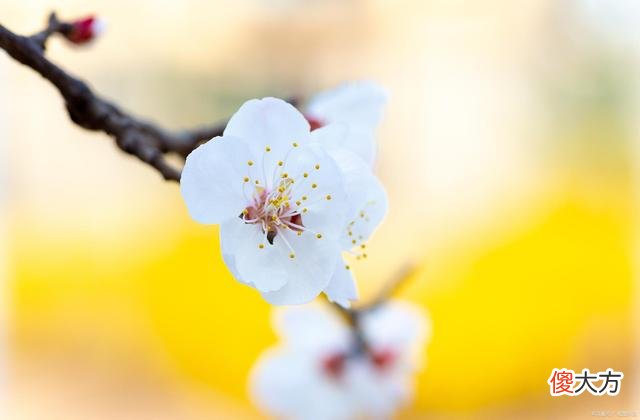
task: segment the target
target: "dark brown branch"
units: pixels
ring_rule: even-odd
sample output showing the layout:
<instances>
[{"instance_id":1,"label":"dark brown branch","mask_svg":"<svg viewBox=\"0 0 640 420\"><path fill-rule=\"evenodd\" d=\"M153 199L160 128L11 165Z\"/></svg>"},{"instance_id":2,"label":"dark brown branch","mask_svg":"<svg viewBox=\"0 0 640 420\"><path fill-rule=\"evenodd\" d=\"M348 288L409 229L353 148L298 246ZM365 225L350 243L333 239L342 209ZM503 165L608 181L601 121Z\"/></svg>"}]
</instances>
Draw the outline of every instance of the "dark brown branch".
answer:
<instances>
[{"instance_id":1,"label":"dark brown branch","mask_svg":"<svg viewBox=\"0 0 640 420\"><path fill-rule=\"evenodd\" d=\"M0 24L0 48L4 49L15 60L31 68L56 87L64 99L67 111L72 121L79 126L89 130L101 131L114 138L116 145L125 152L133 155L154 168L167 180L180 181L180 169L172 166L166 160L166 153L176 153L184 157L202 142L221 134L226 124L225 122L216 125L177 132L172 132L130 114L97 94L83 81L64 70L49 60L44 55L48 38L57 33L63 34L69 30L70 24L59 21L54 13L49 16L47 28L29 37L17 35Z\"/></svg>"}]
</instances>

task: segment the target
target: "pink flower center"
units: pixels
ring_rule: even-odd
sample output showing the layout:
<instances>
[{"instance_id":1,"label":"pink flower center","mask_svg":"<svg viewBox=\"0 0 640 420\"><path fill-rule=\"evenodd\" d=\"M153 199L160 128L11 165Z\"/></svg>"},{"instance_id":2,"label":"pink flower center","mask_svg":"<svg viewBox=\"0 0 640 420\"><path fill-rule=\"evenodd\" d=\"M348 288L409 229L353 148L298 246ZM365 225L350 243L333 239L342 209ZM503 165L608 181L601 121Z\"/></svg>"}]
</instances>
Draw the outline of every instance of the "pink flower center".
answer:
<instances>
[{"instance_id":1,"label":"pink flower center","mask_svg":"<svg viewBox=\"0 0 640 420\"><path fill-rule=\"evenodd\" d=\"M242 212L241 217L246 223L253 224L259 224L269 243L272 244L277 234L282 230L289 229L295 232L301 232L305 229L302 220L302 215L290 207L289 198L287 193L289 189L287 182L282 182L278 189L270 192L265 189L257 188L253 203Z\"/></svg>"},{"instance_id":2,"label":"pink flower center","mask_svg":"<svg viewBox=\"0 0 640 420\"><path fill-rule=\"evenodd\" d=\"M343 353L335 353L325 357L322 361L322 369L330 378L335 379L339 379L344 372L346 359L346 355Z\"/></svg>"},{"instance_id":3,"label":"pink flower center","mask_svg":"<svg viewBox=\"0 0 640 420\"><path fill-rule=\"evenodd\" d=\"M394 364L397 359L397 354L393 351L389 349L384 349L380 350L375 350L371 351L370 355L370 359L374 366L379 370L385 370L389 368Z\"/></svg>"}]
</instances>

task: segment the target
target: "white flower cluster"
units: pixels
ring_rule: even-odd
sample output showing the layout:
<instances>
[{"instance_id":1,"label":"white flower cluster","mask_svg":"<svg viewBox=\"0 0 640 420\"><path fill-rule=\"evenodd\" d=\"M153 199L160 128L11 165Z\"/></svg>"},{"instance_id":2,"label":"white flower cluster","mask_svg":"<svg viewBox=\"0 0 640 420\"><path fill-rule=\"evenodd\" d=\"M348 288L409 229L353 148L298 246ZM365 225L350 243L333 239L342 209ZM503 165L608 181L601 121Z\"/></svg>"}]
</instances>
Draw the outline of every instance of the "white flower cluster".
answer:
<instances>
[{"instance_id":1,"label":"white flower cluster","mask_svg":"<svg viewBox=\"0 0 640 420\"><path fill-rule=\"evenodd\" d=\"M323 292L333 301L345 306L357 298L357 290L349 266L341 259L344 251L366 256L365 243L388 211L385 191L372 171L375 149L374 135L386 100L383 91L372 83L360 82L347 85L321 95L311 101L304 115L290 104L275 98L254 99L247 102L231 117L223 134L200 146L187 157L181 180L181 191L191 216L202 224L220 224L220 237L223 259L237 280L257 289L269 303L280 305L308 303Z\"/></svg>"},{"instance_id":2,"label":"white flower cluster","mask_svg":"<svg viewBox=\"0 0 640 420\"><path fill-rule=\"evenodd\" d=\"M353 331L336 312L315 304L300 307L282 308L276 313L275 326L283 342L280 346L266 351L254 366L250 382L251 394L257 405L266 412L278 418L297 420L342 420L362 418L390 418L394 411L410 399L413 387L412 380L414 372L419 368L419 353L430 331L426 318L419 308L393 300L369 312L361 313L359 322L360 344L355 338Z\"/></svg>"}]
</instances>

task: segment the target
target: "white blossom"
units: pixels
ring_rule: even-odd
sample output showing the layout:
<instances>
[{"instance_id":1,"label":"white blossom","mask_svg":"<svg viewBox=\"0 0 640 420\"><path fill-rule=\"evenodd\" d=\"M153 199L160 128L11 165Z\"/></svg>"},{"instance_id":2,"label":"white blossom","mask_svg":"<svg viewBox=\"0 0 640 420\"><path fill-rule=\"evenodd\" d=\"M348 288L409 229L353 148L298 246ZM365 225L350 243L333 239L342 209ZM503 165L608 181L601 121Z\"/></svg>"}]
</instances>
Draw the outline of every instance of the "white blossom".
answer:
<instances>
[{"instance_id":1,"label":"white blossom","mask_svg":"<svg viewBox=\"0 0 640 420\"><path fill-rule=\"evenodd\" d=\"M292 106L278 98L247 101L230 119L223 135L200 146L187 157L181 180L181 190L191 216L200 223L220 225L220 237L223 259L237 280L256 288L272 304L297 304L309 302L329 285L343 248L341 237L351 205L347 199L344 173L320 141L315 141L305 117ZM341 130L327 130L326 140L339 143L343 140L331 136L345 135ZM338 290L336 299L349 299Z\"/></svg>"},{"instance_id":2,"label":"white blossom","mask_svg":"<svg viewBox=\"0 0 640 420\"><path fill-rule=\"evenodd\" d=\"M282 341L277 347L267 350L256 363L250 376L250 392L256 404L263 410L274 417L295 420L342 420L362 418L387 418L412 398L413 377L420 365L420 356L429 331L428 319L419 308L397 301L392 301L369 312L362 313L360 322L365 348L359 347L352 330L335 311L324 306L314 305L284 309L276 312L275 325Z\"/></svg>"}]
</instances>

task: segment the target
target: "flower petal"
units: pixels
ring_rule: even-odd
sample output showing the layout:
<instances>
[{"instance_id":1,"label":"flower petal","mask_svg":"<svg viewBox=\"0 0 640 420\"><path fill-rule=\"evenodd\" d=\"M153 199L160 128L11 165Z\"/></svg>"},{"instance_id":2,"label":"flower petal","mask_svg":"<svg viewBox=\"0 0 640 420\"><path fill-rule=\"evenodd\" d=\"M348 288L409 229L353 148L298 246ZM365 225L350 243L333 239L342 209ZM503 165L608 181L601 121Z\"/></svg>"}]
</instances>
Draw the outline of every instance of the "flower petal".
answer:
<instances>
[{"instance_id":1,"label":"flower petal","mask_svg":"<svg viewBox=\"0 0 640 420\"><path fill-rule=\"evenodd\" d=\"M290 305L307 303L314 299L329 283L339 256L340 250L338 241L327 238L317 239L313 234L306 232L299 236L291 231L285 231L275 237L274 245L283 241L282 236L291 244L295 253L295 258L291 258L285 253L274 257L270 264L280 265L284 268L285 284L282 288L276 291L262 293L263 297L269 302L276 305Z\"/></svg>"},{"instance_id":2,"label":"flower petal","mask_svg":"<svg viewBox=\"0 0 640 420\"><path fill-rule=\"evenodd\" d=\"M353 277L352 270L345 265L338 264L328 286L326 287L324 291L330 301L338 304L346 308L350 308L350 301L356 300L358 296L357 288Z\"/></svg>"},{"instance_id":3,"label":"flower petal","mask_svg":"<svg viewBox=\"0 0 640 420\"><path fill-rule=\"evenodd\" d=\"M306 112L308 116L329 125L336 123L343 123L348 125L348 129L340 146L358 155L369 165L373 164L376 152L375 131L382 117L382 112L387 100L387 95L381 87L372 82L362 81L342 85L335 89L319 94L311 100Z\"/></svg>"},{"instance_id":4,"label":"flower petal","mask_svg":"<svg viewBox=\"0 0 640 420\"><path fill-rule=\"evenodd\" d=\"M242 192L244 175L241 171L246 164L239 164L251 158L251 153L245 142L240 139L227 136L217 137L198 147L188 155L181 176L181 191L191 217L200 223L213 224L235 217L243 210L246 204Z\"/></svg>"},{"instance_id":5,"label":"flower petal","mask_svg":"<svg viewBox=\"0 0 640 420\"><path fill-rule=\"evenodd\" d=\"M383 187L379 181L375 176L371 175L366 182L369 186L365 188L367 192L366 198L359 210L355 207L356 211L351 220L345 236L343 236L343 240L350 241L352 247L354 239L359 242L368 240L387 214L388 202L386 193ZM348 245L346 241L342 243Z\"/></svg>"},{"instance_id":6,"label":"flower petal","mask_svg":"<svg viewBox=\"0 0 640 420\"><path fill-rule=\"evenodd\" d=\"M308 145L297 148L290 153L286 165L287 170L295 181L292 191L291 202L296 204L303 211L302 220L304 227L315 233L319 233L324 237L330 239L336 239L343 229L349 207L343 174L332 157L317 143L309 143Z\"/></svg>"},{"instance_id":7,"label":"flower petal","mask_svg":"<svg viewBox=\"0 0 640 420\"><path fill-rule=\"evenodd\" d=\"M310 130L308 122L300 112L290 104L278 98L267 97L262 99L253 99L245 102L229 121L223 134L243 138L257 153L261 153L267 145L273 148L289 147L293 141L301 142L309 136Z\"/></svg>"},{"instance_id":8,"label":"flower petal","mask_svg":"<svg viewBox=\"0 0 640 420\"><path fill-rule=\"evenodd\" d=\"M351 345L351 332L344 321L333 308L315 303L306 305L275 308L273 316L273 324L280 337L291 347L307 353L321 354L332 353L349 350Z\"/></svg>"},{"instance_id":9,"label":"flower petal","mask_svg":"<svg viewBox=\"0 0 640 420\"><path fill-rule=\"evenodd\" d=\"M346 226L341 235L344 250L350 249L355 245L367 241L382 221L388 210L388 202L385 189L377 178L360 158L344 149L332 151L333 157L343 173L349 204L349 209L346 221Z\"/></svg>"},{"instance_id":10,"label":"flower petal","mask_svg":"<svg viewBox=\"0 0 640 420\"><path fill-rule=\"evenodd\" d=\"M370 169L373 165L376 152L376 141L373 129L355 124L347 124L340 122L335 123L331 123L321 128L315 130L310 134L313 140L317 141L331 153L333 151L343 149L353 153L365 162Z\"/></svg>"},{"instance_id":11,"label":"flower petal","mask_svg":"<svg viewBox=\"0 0 640 420\"><path fill-rule=\"evenodd\" d=\"M391 301L367 313L362 318L362 326L364 335L366 339L371 345L384 348L389 347L409 350L411 347L422 346L429 336L430 332L430 324L426 315L422 309L407 302L397 301Z\"/></svg>"},{"instance_id":12,"label":"flower petal","mask_svg":"<svg viewBox=\"0 0 640 420\"><path fill-rule=\"evenodd\" d=\"M221 224L220 231L220 240L222 245L224 260L230 270L238 280L246 284L250 284L263 292L271 291L280 289L287 282L287 266L288 254L282 243L276 240L272 246L268 243L262 230L258 224L246 224L238 217ZM263 247L259 248L261 243Z\"/></svg>"},{"instance_id":13,"label":"flower petal","mask_svg":"<svg viewBox=\"0 0 640 420\"><path fill-rule=\"evenodd\" d=\"M319 360L307 353L285 348L279 348L267 351L258 360L250 375L250 389L252 397L256 404L268 413L278 418L284 418L292 420L347 420L354 417L354 407L343 387L332 381L326 380L318 368Z\"/></svg>"},{"instance_id":14,"label":"flower petal","mask_svg":"<svg viewBox=\"0 0 640 420\"><path fill-rule=\"evenodd\" d=\"M328 123L337 122L345 122L351 124L356 124L375 129L382 116L382 111L387 99L387 94L380 86L370 81L361 81L343 84L334 89L323 92L315 96L310 102L307 108L307 113L313 117Z\"/></svg>"}]
</instances>

